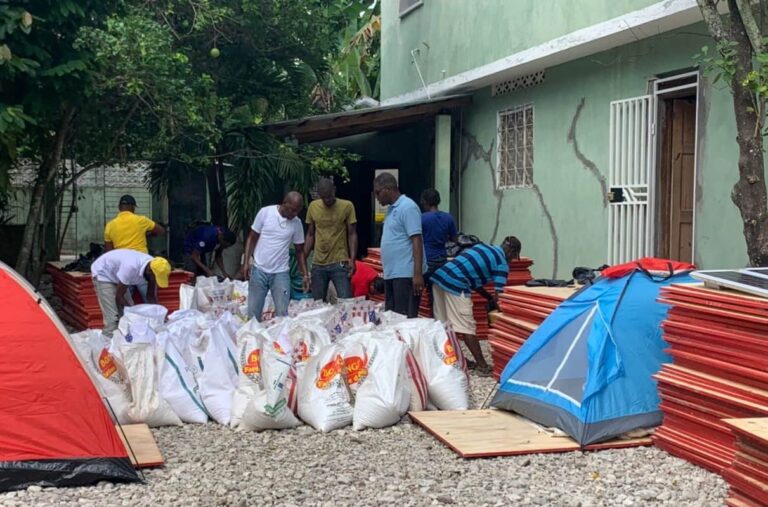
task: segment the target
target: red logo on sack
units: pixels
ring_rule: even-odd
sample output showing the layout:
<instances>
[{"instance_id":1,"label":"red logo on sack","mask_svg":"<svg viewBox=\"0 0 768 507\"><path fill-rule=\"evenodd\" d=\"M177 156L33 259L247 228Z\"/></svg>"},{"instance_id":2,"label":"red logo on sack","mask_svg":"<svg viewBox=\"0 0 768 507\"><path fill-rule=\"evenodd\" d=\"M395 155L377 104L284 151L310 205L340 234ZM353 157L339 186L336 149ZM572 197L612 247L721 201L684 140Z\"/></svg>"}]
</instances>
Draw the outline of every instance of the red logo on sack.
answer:
<instances>
[{"instance_id":1,"label":"red logo on sack","mask_svg":"<svg viewBox=\"0 0 768 507\"><path fill-rule=\"evenodd\" d=\"M249 353L247 360L242 369L244 374L249 375L260 374L261 370L260 365L260 349L255 349Z\"/></svg>"},{"instance_id":2,"label":"red logo on sack","mask_svg":"<svg viewBox=\"0 0 768 507\"><path fill-rule=\"evenodd\" d=\"M355 356L350 356L345 358L344 363L346 370L346 376L348 384L356 384L368 376L368 371L367 367L368 363L368 357L366 353L365 357Z\"/></svg>"},{"instance_id":3,"label":"red logo on sack","mask_svg":"<svg viewBox=\"0 0 768 507\"><path fill-rule=\"evenodd\" d=\"M109 378L116 373L117 369L112 356L109 353L105 347L101 352L99 358L98 362L101 373L105 378Z\"/></svg>"},{"instance_id":4,"label":"red logo on sack","mask_svg":"<svg viewBox=\"0 0 768 507\"><path fill-rule=\"evenodd\" d=\"M447 339L444 344L444 350L445 356L443 360L444 364L451 366L457 362L458 358L453 344L452 344L450 339Z\"/></svg>"},{"instance_id":5,"label":"red logo on sack","mask_svg":"<svg viewBox=\"0 0 768 507\"><path fill-rule=\"evenodd\" d=\"M336 355L331 361L321 368L320 374L315 384L318 389L324 389L328 387L333 379L341 372L344 365L344 361L340 355Z\"/></svg>"}]
</instances>

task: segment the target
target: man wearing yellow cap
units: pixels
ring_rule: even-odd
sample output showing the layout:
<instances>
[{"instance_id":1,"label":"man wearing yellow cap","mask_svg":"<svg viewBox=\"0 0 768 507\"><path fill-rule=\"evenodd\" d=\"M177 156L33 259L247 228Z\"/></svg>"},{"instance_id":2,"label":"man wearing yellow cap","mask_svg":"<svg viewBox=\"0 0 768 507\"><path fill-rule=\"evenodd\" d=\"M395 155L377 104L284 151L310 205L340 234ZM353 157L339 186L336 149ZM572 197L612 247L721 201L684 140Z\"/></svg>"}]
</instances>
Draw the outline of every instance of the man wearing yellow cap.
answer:
<instances>
[{"instance_id":1,"label":"man wearing yellow cap","mask_svg":"<svg viewBox=\"0 0 768 507\"><path fill-rule=\"evenodd\" d=\"M103 317L104 326L103 333L106 337L111 337L126 306L133 306L128 287L146 283L148 288L147 293L147 303L157 303L157 288L167 288L169 284L169 278L171 267L168 261L161 257L153 257L147 254L128 249L118 249L107 252L94 261L91 268L93 282Z\"/></svg>"}]
</instances>

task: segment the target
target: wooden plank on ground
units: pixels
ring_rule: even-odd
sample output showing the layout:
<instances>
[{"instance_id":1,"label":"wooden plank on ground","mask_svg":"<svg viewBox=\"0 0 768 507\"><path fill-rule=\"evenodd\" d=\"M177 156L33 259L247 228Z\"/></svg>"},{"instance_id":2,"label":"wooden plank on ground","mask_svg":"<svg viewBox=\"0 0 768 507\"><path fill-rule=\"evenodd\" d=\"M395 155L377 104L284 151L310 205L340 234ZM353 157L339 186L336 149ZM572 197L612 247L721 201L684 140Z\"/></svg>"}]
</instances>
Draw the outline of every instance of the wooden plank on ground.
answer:
<instances>
[{"instance_id":1,"label":"wooden plank on ground","mask_svg":"<svg viewBox=\"0 0 768 507\"><path fill-rule=\"evenodd\" d=\"M768 446L768 418L762 417L756 418L726 419L722 421L732 428L739 435L758 441L764 445Z\"/></svg>"},{"instance_id":2,"label":"wooden plank on ground","mask_svg":"<svg viewBox=\"0 0 768 507\"><path fill-rule=\"evenodd\" d=\"M579 444L569 437L561 436L556 437L544 431L534 423L518 415L500 410L490 409L486 410L409 412L413 420L463 458L473 458L576 451L582 449ZM627 440L613 440L608 442L586 446L583 450L593 450L651 445L650 437Z\"/></svg>"},{"instance_id":3,"label":"wooden plank on ground","mask_svg":"<svg viewBox=\"0 0 768 507\"><path fill-rule=\"evenodd\" d=\"M128 424L115 427L117 432L127 451L133 465L137 468L145 468L161 466L164 464L164 459L150 430L146 424ZM126 445L126 438L130 446Z\"/></svg>"}]
</instances>

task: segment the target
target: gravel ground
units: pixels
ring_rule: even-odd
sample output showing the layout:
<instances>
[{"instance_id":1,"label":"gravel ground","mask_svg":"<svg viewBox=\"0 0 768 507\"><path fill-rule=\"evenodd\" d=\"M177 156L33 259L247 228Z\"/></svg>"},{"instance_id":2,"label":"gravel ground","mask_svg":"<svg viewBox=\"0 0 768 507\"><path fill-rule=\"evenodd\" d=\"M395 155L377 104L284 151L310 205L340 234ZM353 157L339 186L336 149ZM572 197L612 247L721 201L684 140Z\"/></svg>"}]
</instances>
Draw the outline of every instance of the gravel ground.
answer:
<instances>
[{"instance_id":1,"label":"gravel ground","mask_svg":"<svg viewBox=\"0 0 768 507\"><path fill-rule=\"evenodd\" d=\"M118 505L231 505L235 506L278 505L374 505L391 504L414 505L485 505L628 506L633 505L720 506L726 497L727 487L723 479L653 447L583 453L547 454L487 459L463 460L405 417L399 425L387 429L356 432L349 429L322 434L306 426L287 431L239 432L213 423L152 430L166 461L165 467L145 471L146 484L113 484L105 482L93 487L48 489L32 486L28 490L0 494L0 506ZM472 377L472 406L479 408L494 388L494 379Z\"/></svg>"}]
</instances>

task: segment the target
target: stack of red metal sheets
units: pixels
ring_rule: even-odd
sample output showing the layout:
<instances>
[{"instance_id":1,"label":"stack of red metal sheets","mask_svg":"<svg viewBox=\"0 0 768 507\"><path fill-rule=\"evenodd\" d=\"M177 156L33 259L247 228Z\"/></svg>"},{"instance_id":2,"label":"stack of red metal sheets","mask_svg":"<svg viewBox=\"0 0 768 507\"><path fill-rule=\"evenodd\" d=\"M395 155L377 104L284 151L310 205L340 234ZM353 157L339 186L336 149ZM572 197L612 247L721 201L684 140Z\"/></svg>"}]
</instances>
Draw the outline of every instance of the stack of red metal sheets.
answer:
<instances>
[{"instance_id":1,"label":"stack of red metal sheets","mask_svg":"<svg viewBox=\"0 0 768 507\"><path fill-rule=\"evenodd\" d=\"M66 272L61 269L66 263L60 262L50 262L47 270L52 276L54 294L61 299L60 317L72 326L79 330L90 329L100 329L103 325L103 321L97 298L90 273L70 271ZM166 307L171 312L179 309L179 289L182 284L190 282L193 277L192 273L181 270L173 270L170 276L168 288L158 290L158 303Z\"/></svg>"},{"instance_id":2,"label":"stack of red metal sheets","mask_svg":"<svg viewBox=\"0 0 768 507\"><path fill-rule=\"evenodd\" d=\"M524 257L518 260L511 261L509 273L507 279L507 286L523 285L532 279L530 268L533 264L531 259ZM473 312L477 325L477 336L481 339L487 339L490 330L488 322L487 300L478 294L473 292L472 296L473 306ZM381 262L381 248L369 248L366 256L362 261L380 273L384 272ZM419 317L433 317L432 311L429 302L428 295L425 291L420 300ZM369 299L376 301L383 301L385 297L381 296L370 296ZM484 287L491 294L494 289L493 284L489 284Z\"/></svg>"},{"instance_id":3,"label":"stack of red metal sheets","mask_svg":"<svg viewBox=\"0 0 768 507\"><path fill-rule=\"evenodd\" d=\"M728 290L712 290L696 284L670 286L662 289L660 301L670 305L668 316L662 326L674 364L664 364L657 376L664 422L653 437L655 444L673 454L720 474L733 462L736 450L734 436L722 418L768 417L768 300Z\"/></svg>"},{"instance_id":4,"label":"stack of red metal sheets","mask_svg":"<svg viewBox=\"0 0 768 507\"><path fill-rule=\"evenodd\" d=\"M494 316L490 332L489 341L491 346L493 363L493 374L498 381L504 368L511 358L544 319L563 301L572 295L578 289L569 287L560 288L540 287L506 287L503 294L499 298L500 312Z\"/></svg>"},{"instance_id":5,"label":"stack of red metal sheets","mask_svg":"<svg viewBox=\"0 0 768 507\"><path fill-rule=\"evenodd\" d=\"M742 507L762 505L768 505L768 418L747 418L745 419L727 419L723 422L729 427L736 437L736 452L734 461L722 474L730 486L729 496L725 504L735 507Z\"/></svg>"}]
</instances>

